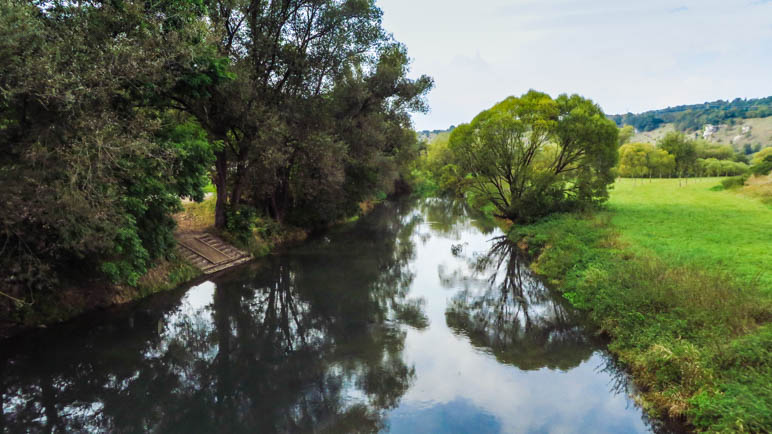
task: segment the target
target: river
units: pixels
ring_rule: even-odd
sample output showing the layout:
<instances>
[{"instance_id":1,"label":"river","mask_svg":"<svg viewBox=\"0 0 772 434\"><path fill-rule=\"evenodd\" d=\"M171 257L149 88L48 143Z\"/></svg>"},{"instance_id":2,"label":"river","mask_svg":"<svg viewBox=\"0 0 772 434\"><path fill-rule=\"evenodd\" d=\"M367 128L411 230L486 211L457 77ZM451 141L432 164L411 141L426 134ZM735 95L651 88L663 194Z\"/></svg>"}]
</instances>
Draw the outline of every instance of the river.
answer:
<instances>
[{"instance_id":1,"label":"river","mask_svg":"<svg viewBox=\"0 0 772 434\"><path fill-rule=\"evenodd\" d=\"M0 431L133 432L376 432L411 433L584 432L633 433L665 430L646 418L631 400L627 376L618 370L599 339L582 326L581 317L532 276L518 249L490 222L473 217L463 205L447 200L384 202L366 216L314 238L300 246L182 288L4 342L0 356L2 407Z\"/></svg>"}]
</instances>

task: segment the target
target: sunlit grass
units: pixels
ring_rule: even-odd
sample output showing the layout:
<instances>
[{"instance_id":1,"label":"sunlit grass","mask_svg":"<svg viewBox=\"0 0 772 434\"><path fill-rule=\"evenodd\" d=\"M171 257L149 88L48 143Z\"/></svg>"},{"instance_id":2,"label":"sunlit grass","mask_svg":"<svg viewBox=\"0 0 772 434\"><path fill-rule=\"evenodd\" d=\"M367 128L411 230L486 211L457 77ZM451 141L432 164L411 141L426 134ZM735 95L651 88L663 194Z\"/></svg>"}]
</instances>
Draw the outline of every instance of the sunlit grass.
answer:
<instances>
[{"instance_id":1,"label":"sunlit grass","mask_svg":"<svg viewBox=\"0 0 772 434\"><path fill-rule=\"evenodd\" d=\"M630 244L631 248L640 253L652 253L669 262L681 265L696 265L712 270L728 272L747 282L757 278L759 285L765 293L772 293L772 208L756 198L741 194L738 190L714 191L710 189L719 184L719 178L690 179L680 187L677 179L634 180L628 179L619 179L614 186L609 203L612 213L612 224L619 232L621 240Z\"/></svg>"},{"instance_id":2,"label":"sunlit grass","mask_svg":"<svg viewBox=\"0 0 772 434\"><path fill-rule=\"evenodd\" d=\"M719 178L679 180L619 180L615 186L607 212L558 214L532 225L512 227L511 237L523 241L537 258L531 267L544 277L576 307L586 311L590 320L611 337L609 348L628 369L641 389L637 399L645 410L656 416L684 417L697 431L720 432L767 432L772 424L772 394L768 385L772 369L772 278L768 269L772 261L772 208L742 188L718 191Z\"/></svg>"},{"instance_id":3,"label":"sunlit grass","mask_svg":"<svg viewBox=\"0 0 772 434\"><path fill-rule=\"evenodd\" d=\"M174 216L176 223L177 221L178 231L185 232L198 232L211 230L214 226L215 215L216 195L208 195L201 203L187 201L182 203L184 210Z\"/></svg>"}]
</instances>

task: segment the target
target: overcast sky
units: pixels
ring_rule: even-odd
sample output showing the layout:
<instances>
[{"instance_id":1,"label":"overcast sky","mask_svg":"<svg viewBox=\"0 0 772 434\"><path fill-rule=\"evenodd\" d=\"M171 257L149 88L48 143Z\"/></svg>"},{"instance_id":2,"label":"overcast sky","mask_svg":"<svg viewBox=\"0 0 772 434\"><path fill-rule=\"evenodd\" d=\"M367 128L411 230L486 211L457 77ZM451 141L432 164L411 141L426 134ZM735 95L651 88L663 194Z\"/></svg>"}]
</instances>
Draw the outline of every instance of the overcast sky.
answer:
<instances>
[{"instance_id":1,"label":"overcast sky","mask_svg":"<svg viewBox=\"0 0 772 434\"><path fill-rule=\"evenodd\" d=\"M416 129L444 129L451 125L470 121L477 113L510 95L519 95L531 88L544 91L554 96L561 93L578 93L595 101L609 114L641 111L720 99L765 97L772 95L772 0L706 0L684 1L647 0L379 0L385 28L406 45L413 61L411 75L427 74L435 78L435 86L428 98L431 108L429 115L413 115Z\"/></svg>"}]
</instances>

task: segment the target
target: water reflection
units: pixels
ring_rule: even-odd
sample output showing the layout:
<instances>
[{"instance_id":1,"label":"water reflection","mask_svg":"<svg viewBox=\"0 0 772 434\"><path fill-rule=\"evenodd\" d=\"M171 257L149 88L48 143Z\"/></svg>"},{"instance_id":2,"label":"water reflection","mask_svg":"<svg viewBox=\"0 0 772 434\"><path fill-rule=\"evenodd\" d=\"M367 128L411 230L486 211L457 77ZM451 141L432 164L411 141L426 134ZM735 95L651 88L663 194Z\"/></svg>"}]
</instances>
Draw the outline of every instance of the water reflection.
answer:
<instances>
[{"instance_id":1,"label":"water reflection","mask_svg":"<svg viewBox=\"0 0 772 434\"><path fill-rule=\"evenodd\" d=\"M466 227L473 227L483 234L491 234L496 230L497 226L494 220L483 215L468 206L464 200L454 200L435 198L431 198L420 202L418 207L427 220L432 231L437 235L450 236L458 239Z\"/></svg>"},{"instance_id":2,"label":"water reflection","mask_svg":"<svg viewBox=\"0 0 772 434\"><path fill-rule=\"evenodd\" d=\"M418 203L385 203L355 223L334 230L291 251L230 272L186 290L159 294L141 303L4 343L0 357L1 431L18 432L66 431L171 432L563 432L643 432L654 429L626 399L628 383L595 341L578 326L578 318L531 275L517 248L505 238L492 222L478 218L460 202L429 199Z\"/></svg>"},{"instance_id":3,"label":"water reflection","mask_svg":"<svg viewBox=\"0 0 772 434\"><path fill-rule=\"evenodd\" d=\"M443 276L443 284L450 287L463 286L462 290L456 293L449 304L445 314L448 326L456 333L466 335L474 346L488 350L502 363L511 364L523 370L531 370L543 368L569 370L589 358L601 345L588 338L588 334L579 326L580 322L575 311L568 309L562 300L550 291L532 274L520 249L504 235L493 239L491 249L485 255L473 255L466 257L466 268Z\"/></svg>"},{"instance_id":4,"label":"water reflection","mask_svg":"<svg viewBox=\"0 0 772 434\"><path fill-rule=\"evenodd\" d=\"M409 235L420 220L404 203L380 207L374 215L351 228L310 243L302 249L191 289L186 294L156 298L137 308L112 314L116 319L92 330L83 325L32 337L16 344L4 362L2 380L3 428L15 431L311 432L378 431L383 425L383 411L395 407L415 377L414 369L403 362L404 323L420 328L428 326L421 300L406 297L414 275L407 267L415 252Z\"/></svg>"}]
</instances>

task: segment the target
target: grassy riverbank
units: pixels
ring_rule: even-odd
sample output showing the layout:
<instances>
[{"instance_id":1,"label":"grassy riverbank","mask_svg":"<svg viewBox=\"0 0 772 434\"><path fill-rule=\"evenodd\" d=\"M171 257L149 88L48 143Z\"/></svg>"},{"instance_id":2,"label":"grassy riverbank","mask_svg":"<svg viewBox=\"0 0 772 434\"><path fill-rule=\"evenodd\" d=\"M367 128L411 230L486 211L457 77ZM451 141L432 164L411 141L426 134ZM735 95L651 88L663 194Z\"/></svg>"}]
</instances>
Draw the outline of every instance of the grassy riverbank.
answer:
<instances>
[{"instance_id":1,"label":"grassy riverbank","mask_svg":"<svg viewBox=\"0 0 772 434\"><path fill-rule=\"evenodd\" d=\"M717 180L690 180L688 186L679 187L677 180L632 181L622 180L616 184L607 211L592 215L562 214L534 225L513 228L512 237L525 238L529 251L538 257L532 267L553 283L576 307L584 309L601 330L613 338L609 347L630 370L642 390L641 403L649 412L663 416L684 417L700 431L765 431L772 427L772 390L768 384L772 374L772 279L767 268L772 261L772 207L733 191L711 191Z\"/></svg>"}]
</instances>

